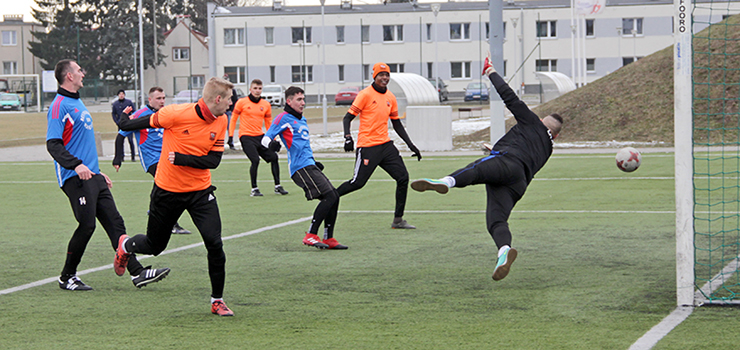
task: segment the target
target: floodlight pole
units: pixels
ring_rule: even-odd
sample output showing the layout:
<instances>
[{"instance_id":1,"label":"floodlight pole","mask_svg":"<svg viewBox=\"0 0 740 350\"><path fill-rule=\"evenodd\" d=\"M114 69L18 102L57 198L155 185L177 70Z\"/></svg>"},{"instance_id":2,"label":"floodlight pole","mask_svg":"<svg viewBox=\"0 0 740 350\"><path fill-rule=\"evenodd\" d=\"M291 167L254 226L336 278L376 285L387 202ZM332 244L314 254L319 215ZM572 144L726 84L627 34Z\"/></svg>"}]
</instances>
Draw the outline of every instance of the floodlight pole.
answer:
<instances>
[{"instance_id":1,"label":"floodlight pole","mask_svg":"<svg viewBox=\"0 0 740 350\"><path fill-rule=\"evenodd\" d=\"M144 69L144 57L143 34L143 0L139 0L138 3L139 25L139 44L140 50L139 49L140 76L140 90L141 104L136 107L140 108L141 105L145 104L145 92Z\"/></svg>"},{"instance_id":2,"label":"floodlight pole","mask_svg":"<svg viewBox=\"0 0 740 350\"><path fill-rule=\"evenodd\" d=\"M489 50L491 57L491 62L496 71L503 73L503 25L493 25L503 23L503 2L498 0L491 0L489 3L489 28L490 32L489 37ZM490 118L491 122L490 133L491 144L495 144L505 133L505 114L504 104L497 92L495 93L489 93Z\"/></svg>"},{"instance_id":3,"label":"floodlight pole","mask_svg":"<svg viewBox=\"0 0 740 350\"><path fill-rule=\"evenodd\" d=\"M325 41L325 30L324 13L325 0L320 0L321 6L322 28L322 37L321 41L322 49L322 73L323 89L322 105L323 125L323 132L324 136L328 136L328 125L327 108L326 85L326 71L325 56L326 58L325 49L326 46Z\"/></svg>"}]
</instances>

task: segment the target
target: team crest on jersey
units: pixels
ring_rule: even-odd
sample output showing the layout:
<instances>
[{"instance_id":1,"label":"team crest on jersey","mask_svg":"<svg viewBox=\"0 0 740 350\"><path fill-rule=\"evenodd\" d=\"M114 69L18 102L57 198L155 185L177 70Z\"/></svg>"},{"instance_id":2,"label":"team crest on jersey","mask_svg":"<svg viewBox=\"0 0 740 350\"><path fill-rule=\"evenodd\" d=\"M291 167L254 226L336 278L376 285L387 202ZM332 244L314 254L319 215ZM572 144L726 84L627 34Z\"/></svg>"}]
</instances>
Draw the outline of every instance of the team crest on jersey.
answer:
<instances>
[{"instance_id":1,"label":"team crest on jersey","mask_svg":"<svg viewBox=\"0 0 740 350\"><path fill-rule=\"evenodd\" d=\"M390 107L391 106L390 101L386 101L388 107Z\"/></svg>"},{"instance_id":2,"label":"team crest on jersey","mask_svg":"<svg viewBox=\"0 0 740 350\"><path fill-rule=\"evenodd\" d=\"M264 107L260 107L260 111L264 111Z\"/></svg>"},{"instance_id":3,"label":"team crest on jersey","mask_svg":"<svg viewBox=\"0 0 740 350\"><path fill-rule=\"evenodd\" d=\"M216 136L216 133L215 132L211 132L210 135L210 140L215 140Z\"/></svg>"}]
</instances>

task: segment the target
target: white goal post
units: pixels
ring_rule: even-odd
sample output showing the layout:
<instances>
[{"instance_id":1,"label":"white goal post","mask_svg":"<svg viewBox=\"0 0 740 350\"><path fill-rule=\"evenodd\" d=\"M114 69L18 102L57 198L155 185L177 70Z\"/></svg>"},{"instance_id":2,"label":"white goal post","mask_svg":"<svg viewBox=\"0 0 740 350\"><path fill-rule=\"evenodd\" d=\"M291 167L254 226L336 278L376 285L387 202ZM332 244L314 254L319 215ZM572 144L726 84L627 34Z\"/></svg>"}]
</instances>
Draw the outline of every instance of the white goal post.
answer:
<instances>
[{"instance_id":1,"label":"white goal post","mask_svg":"<svg viewBox=\"0 0 740 350\"><path fill-rule=\"evenodd\" d=\"M12 87L11 82L12 78L20 78L25 80L27 78L34 78L36 85L36 98L37 112L42 112L41 99L41 91L40 76L37 74L14 74L8 75L4 74L0 74L0 79L5 79L9 80L9 87ZM27 100L26 95L24 97L24 104ZM12 92L14 91L9 91Z\"/></svg>"},{"instance_id":2,"label":"white goal post","mask_svg":"<svg viewBox=\"0 0 740 350\"><path fill-rule=\"evenodd\" d=\"M694 228L693 137L692 108L693 104L692 67L692 21L693 5L692 0L674 0L674 133L675 163L676 244L676 268L677 302L678 306L688 305L693 306L695 289L694 284L694 263L695 259L694 242Z\"/></svg>"}]
</instances>

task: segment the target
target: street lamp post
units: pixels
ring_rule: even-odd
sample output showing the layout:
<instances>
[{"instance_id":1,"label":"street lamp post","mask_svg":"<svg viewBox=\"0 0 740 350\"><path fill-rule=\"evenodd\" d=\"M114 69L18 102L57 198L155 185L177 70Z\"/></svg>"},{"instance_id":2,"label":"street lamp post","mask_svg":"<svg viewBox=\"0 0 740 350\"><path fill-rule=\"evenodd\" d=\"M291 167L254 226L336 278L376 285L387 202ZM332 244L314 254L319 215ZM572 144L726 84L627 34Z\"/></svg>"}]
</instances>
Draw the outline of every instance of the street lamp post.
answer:
<instances>
[{"instance_id":1,"label":"street lamp post","mask_svg":"<svg viewBox=\"0 0 740 350\"><path fill-rule=\"evenodd\" d=\"M435 52L434 69L434 73L435 79L438 83L439 76L438 69L438 23L437 18L441 5L437 3L433 4L430 4L435 18L435 27L434 25L435 33Z\"/></svg>"},{"instance_id":2,"label":"street lamp post","mask_svg":"<svg viewBox=\"0 0 740 350\"><path fill-rule=\"evenodd\" d=\"M323 132L324 136L328 136L328 125L327 108L326 85L326 71L325 56L326 58L325 49L326 45L325 40L325 33L324 10L325 0L320 0L321 5L322 27L322 37L321 41L322 47L322 74L323 88L322 104L323 126Z\"/></svg>"}]
</instances>

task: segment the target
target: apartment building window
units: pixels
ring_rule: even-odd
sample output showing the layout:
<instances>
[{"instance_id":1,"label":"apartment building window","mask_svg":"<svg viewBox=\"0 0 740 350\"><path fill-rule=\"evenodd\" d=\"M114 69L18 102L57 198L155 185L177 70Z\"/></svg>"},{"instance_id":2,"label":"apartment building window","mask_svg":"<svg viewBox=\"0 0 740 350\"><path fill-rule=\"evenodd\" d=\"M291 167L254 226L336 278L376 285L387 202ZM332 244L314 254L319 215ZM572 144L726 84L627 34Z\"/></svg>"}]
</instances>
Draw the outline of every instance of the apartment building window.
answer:
<instances>
[{"instance_id":1,"label":"apartment building window","mask_svg":"<svg viewBox=\"0 0 740 350\"><path fill-rule=\"evenodd\" d=\"M292 43L295 44L302 40L306 44L312 44L312 27L291 27L292 35Z\"/></svg>"},{"instance_id":2,"label":"apartment building window","mask_svg":"<svg viewBox=\"0 0 740 350\"><path fill-rule=\"evenodd\" d=\"M623 35L627 36L636 35L643 35L643 18L623 18L622 21Z\"/></svg>"},{"instance_id":3,"label":"apartment building window","mask_svg":"<svg viewBox=\"0 0 740 350\"><path fill-rule=\"evenodd\" d=\"M3 74L9 75L12 74L18 74L17 63L16 61L7 61L3 62Z\"/></svg>"},{"instance_id":4,"label":"apartment building window","mask_svg":"<svg viewBox=\"0 0 740 350\"><path fill-rule=\"evenodd\" d=\"M537 33L537 38L557 38L557 33L556 29L557 21L536 21Z\"/></svg>"},{"instance_id":5,"label":"apartment building window","mask_svg":"<svg viewBox=\"0 0 740 350\"><path fill-rule=\"evenodd\" d=\"M506 29L507 27L506 22L503 22L503 29L502 33L503 37L502 35L503 40L506 40Z\"/></svg>"},{"instance_id":6,"label":"apartment building window","mask_svg":"<svg viewBox=\"0 0 740 350\"><path fill-rule=\"evenodd\" d=\"M361 39L362 43L369 43L370 41L370 29L369 25L365 25L361 26Z\"/></svg>"},{"instance_id":7,"label":"apartment building window","mask_svg":"<svg viewBox=\"0 0 740 350\"><path fill-rule=\"evenodd\" d=\"M553 60L546 59L542 60L536 60L536 71L547 72L556 72L557 70L557 60Z\"/></svg>"},{"instance_id":8,"label":"apartment building window","mask_svg":"<svg viewBox=\"0 0 740 350\"><path fill-rule=\"evenodd\" d=\"M392 73L401 73L405 72L405 64L401 63L391 63L387 65L390 67L389 68Z\"/></svg>"},{"instance_id":9,"label":"apartment building window","mask_svg":"<svg viewBox=\"0 0 740 350\"><path fill-rule=\"evenodd\" d=\"M224 46L243 46L245 43L244 28L224 28Z\"/></svg>"},{"instance_id":10,"label":"apartment building window","mask_svg":"<svg viewBox=\"0 0 740 350\"><path fill-rule=\"evenodd\" d=\"M641 59L643 57L623 57L623 66L625 66L631 63L632 63L637 60Z\"/></svg>"},{"instance_id":11,"label":"apartment building window","mask_svg":"<svg viewBox=\"0 0 740 350\"><path fill-rule=\"evenodd\" d=\"M173 52L172 57L173 61L188 61L190 57L189 52L189 48L185 47L186 48L180 47L175 47L174 49L173 47Z\"/></svg>"},{"instance_id":12,"label":"apartment building window","mask_svg":"<svg viewBox=\"0 0 740 350\"><path fill-rule=\"evenodd\" d=\"M433 38L432 37L432 24L430 23L426 23L426 41L431 42Z\"/></svg>"},{"instance_id":13,"label":"apartment building window","mask_svg":"<svg viewBox=\"0 0 740 350\"><path fill-rule=\"evenodd\" d=\"M427 78L434 78L433 73L433 62L427 62Z\"/></svg>"},{"instance_id":14,"label":"apartment building window","mask_svg":"<svg viewBox=\"0 0 740 350\"><path fill-rule=\"evenodd\" d=\"M229 76L229 81L235 84L246 84L245 70L246 71L244 66L234 66L232 67L224 67L224 74Z\"/></svg>"},{"instance_id":15,"label":"apartment building window","mask_svg":"<svg viewBox=\"0 0 740 350\"><path fill-rule=\"evenodd\" d=\"M403 42L403 25L383 25L383 42Z\"/></svg>"},{"instance_id":16,"label":"apartment building window","mask_svg":"<svg viewBox=\"0 0 740 350\"><path fill-rule=\"evenodd\" d=\"M5 46L16 46L17 44L17 36L16 31L2 31L2 45Z\"/></svg>"},{"instance_id":17,"label":"apartment building window","mask_svg":"<svg viewBox=\"0 0 740 350\"><path fill-rule=\"evenodd\" d=\"M367 81L366 82L371 80L370 71L370 67L368 64L364 64L363 67L363 78L362 76L363 81Z\"/></svg>"},{"instance_id":18,"label":"apartment building window","mask_svg":"<svg viewBox=\"0 0 740 350\"><path fill-rule=\"evenodd\" d=\"M594 37L594 19L586 19L586 24L585 22L586 27L585 29L585 33L587 37Z\"/></svg>"},{"instance_id":19,"label":"apartment building window","mask_svg":"<svg viewBox=\"0 0 740 350\"><path fill-rule=\"evenodd\" d=\"M586 69L587 73L594 73L596 72L595 65L595 58L587 58L586 61Z\"/></svg>"},{"instance_id":20,"label":"apartment building window","mask_svg":"<svg viewBox=\"0 0 740 350\"><path fill-rule=\"evenodd\" d=\"M489 40L490 34L490 22L486 22L485 25L485 39L488 40Z\"/></svg>"},{"instance_id":21,"label":"apartment building window","mask_svg":"<svg viewBox=\"0 0 740 350\"><path fill-rule=\"evenodd\" d=\"M339 82L343 82L345 81L344 72L344 65L338 65L338 80Z\"/></svg>"},{"instance_id":22,"label":"apartment building window","mask_svg":"<svg viewBox=\"0 0 740 350\"><path fill-rule=\"evenodd\" d=\"M313 66L291 66L292 74L292 83L298 83L305 82L310 83L312 82L313 74Z\"/></svg>"},{"instance_id":23,"label":"apartment building window","mask_svg":"<svg viewBox=\"0 0 740 350\"><path fill-rule=\"evenodd\" d=\"M336 26L336 42L339 43L344 43L345 41L345 27L343 26Z\"/></svg>"},{"instance_id":24,"label":"apartment building window","mask_svg":"<svg viewBox=\"0 0 740 350\"><path fill-rule=\"evenodd\" d=\"M470 23L449 23L450 33L450 40L470 40Z\"/></svg>"},{"instance_id":25,"label":"apartment building window","mask_svg":"<svg viewBox=\"0 0 740 350\"><path fill-rule=\"evenodd\" d=\"M266 45L274 45L274 27L265 27L265 41Z\"/></svg>"},{"instance_id":26,"label":"apartment building window","mask_svg":"<svg viewBox=\"0 0 740 350\"><path fill-rule=\"evenodd\" d=\"M451 62L451 79L465 79L471 77L471 62Z\"/></svg>"},{"instance_id":27,"label":"apartment building window","mask_svg":"<svg viewBox=\"0 0 740 350\"><path fill-rule=\"evenodd\" d=\"M191 77L191 85L193 89L201 89L204 87L205 81L205 76L203 75L194 75L192 76Z\"/></svg>"},{"instance_id":28,"label":"apartment building window","mask_svg":"<svg viewBox=\"0 0 740 350\"><path fill-rule=\"evenodd\" d=\"M270 74L270 81L271 83L275 83L276 81L276 75L275 66L269 66Z\"/></svg>"}]
</instances>

